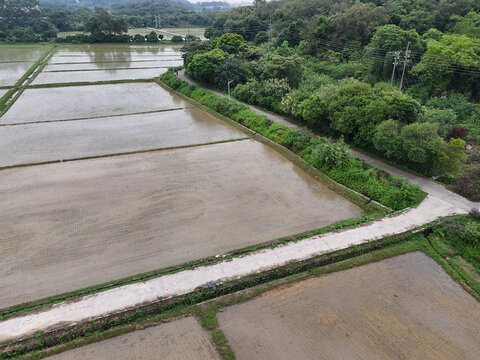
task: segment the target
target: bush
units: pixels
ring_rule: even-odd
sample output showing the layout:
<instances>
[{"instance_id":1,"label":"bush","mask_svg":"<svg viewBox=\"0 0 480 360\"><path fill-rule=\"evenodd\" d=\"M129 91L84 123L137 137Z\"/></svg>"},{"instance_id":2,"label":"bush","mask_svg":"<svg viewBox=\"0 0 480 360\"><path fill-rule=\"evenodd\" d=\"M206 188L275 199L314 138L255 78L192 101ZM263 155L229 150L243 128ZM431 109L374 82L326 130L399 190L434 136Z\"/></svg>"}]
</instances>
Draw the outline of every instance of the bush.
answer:
<instances>
[{"instance_id":1,"label":"bush","mask_svg":"<svg viewBox=\"0 0 480 360\"><path fill-rule=\"evenodd\" d=\"M172 42L176 42L178 43L183 41L183 40L182 36L177 35L173 35L171 40Z\"/></svg>"},{"instance_id":2,"label":"bush","mask_svg":"<svg viewBox=\"0 0 480 360\"><path fill-rule=\"evenodd\" d=\"M318 168L322 168L327 170L331 170L332 168L343 169L347 168L349 164L353 157L348 151L347 147L343 141L340 141L336 143L332 143L328 141L325 141L315 146L312 151L309 162L313 165Z\"/></svg>"},{"instance_id":3,"label":"bush","mask_svg":"<svg viewBox=\"0 0 480 360\"><path fill-rule=\"evenodd\" d=\"M469 131L468 129L459 127L454 127L446 134L445 139L447 141L448 141L453 138L454 139L461 139L465 140L466 137Z\"/></svg>"},{"instance_id":4,"label":"bush","mask_svg":"<svg viewBox=\"0 0 480 360\"><path fill-rule=\"evenodd\" d=\"M273 141L282 145L286 145L287 136L289 131L289 130L286 126L275 123L273 123L268 129L268 130L265 134L266 137Z\"/></svg>"}]
</instances>

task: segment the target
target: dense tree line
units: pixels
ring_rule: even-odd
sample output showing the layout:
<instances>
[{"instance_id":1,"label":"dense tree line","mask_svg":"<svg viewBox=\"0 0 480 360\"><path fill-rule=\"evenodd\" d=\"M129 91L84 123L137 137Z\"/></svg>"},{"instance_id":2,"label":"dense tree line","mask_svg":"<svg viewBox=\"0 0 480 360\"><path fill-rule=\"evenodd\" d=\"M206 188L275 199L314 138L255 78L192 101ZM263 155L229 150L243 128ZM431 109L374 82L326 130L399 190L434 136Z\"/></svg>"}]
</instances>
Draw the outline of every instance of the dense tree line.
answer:
<instances>
[{"instance_id":1,"label":"dense tree line","mask_svg":"<svg viewBox=\"0 0 480 360\"><path fill-rule=\"evenodd\" d=\"M180 1L158 0L142 2L138 1L92 1L69 2L65 1L42 2L46 7L39 6L38 0L0 0L0 41L17 42L29 42L48 41L56 38L58 31L79 31L90 32L89 22L95 19L99 10L98 6L109 6L108 10L104 9L111 17L111 21L116 22L117 26L138 27L152 27L156 24L153 17L157 14L161 16L162 27L189 26L209 26L213 21L217 12L211 11L202 11L202 6L192 4L187 1ZM116 28L112 23L107 30L101 31L105 36L99 36L99 32L92 34L92 38L105 41L122 38L111 37L118 29L110 30L110 27ZM89 39L79 35L76 40ZM206 8L209 3L204 4Z\"/></svg>"},{"instance_id":2,"label":"dense tree line","mask_svg":"<svg viewBox=\"0 0 480 360\"><path fill-rule=\"evenodd\" d=\"M468 197L480 192L480 156L477 144L480 139L480 26L479 3L471 0L383 0L359 2L324 0L296 0L268 2L257 0L253 6L236 8L228 12L219 13L205 34L211 41L185 45L184 56L187 73L196 79L225 89L228 80L234 80L233 94L237 99L281 113L306 124L315 131L343 138L350 143L430 176L434 175ZM402 91L398 89L404 68Z\"/></svg>"}]
</instances>

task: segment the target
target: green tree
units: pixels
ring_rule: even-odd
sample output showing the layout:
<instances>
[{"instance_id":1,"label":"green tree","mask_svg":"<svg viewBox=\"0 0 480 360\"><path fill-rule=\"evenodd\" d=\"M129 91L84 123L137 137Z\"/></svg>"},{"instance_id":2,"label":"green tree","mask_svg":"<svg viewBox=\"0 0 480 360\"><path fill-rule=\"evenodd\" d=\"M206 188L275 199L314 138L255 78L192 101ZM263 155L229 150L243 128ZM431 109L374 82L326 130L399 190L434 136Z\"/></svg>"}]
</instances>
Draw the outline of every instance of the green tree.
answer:
<instances>
[{"instance_id":1,"label":"green tree","mask_svg":"<svg viewBox=\"0 0 480 360\"><path fill-rule=\"evenodd\" d=\"M444 142L437 132L437 125L430 123L419 123L417 122L403 127L401 131L402 147L407 160L417 166L422 170L428 173L432 171L434 164L443 148Z\"/></svg>"},{"instance_id":2,"label":"green tree","mask_svg":"<svg viewBox=\"0 0 480 360\"><path fill-rule=\"evenodd\" d=\"M121 18L112 17L106 9L100 8L96 8L95 13L85 24L85 30L93 35L94 34L100 34L104 33L109 34L119 34L126 33L128 29L125 21Z\"/></svg>"},{"instance_id":3,"label":"green tree","mask_svg":"<svg viewBox=\"0 0 480 360\"><path fill-rule=\"evenodd\" d=\"M174 42L182 42L183 40L182 36L178 35L174 35L173 37L172 35L171 41Z\"/></svg>"},{"instance_id":4,"label":"green tree","mask_svg":"<svg viewBox=\"0 0 480 360\"><path fill-rule=\"evenodd\" d=\"M385 24L389 21L389 17L384 7L374 5L373 3L360 3L352 6L341 12L330 17L328 25L333 40L345 42L353 40L359 41L361 44L365 45L368 41L374 29L381 25Z\"/></svg>"},{"instance_id":5,"label":"green tree","mask_svg":"<svg viewBox=\"0 0 480 360\"><path fill-rule=\"evenodd\" d=\"M457 173L462 167L465 163L467 159L467 156L464 150L466 143L464 140L460 139L451 138L445 147L440 152L437 160L435 166L437 173L444 175L452 174L453 175Z\"/></svg>"},{"instance_id":6,"label":"green tree","mask_svg":"<svg viewBox=\"0 0 480 360\"><path fill-rule=\"evenodd\" d=\"M214 71L213 82L219 87L225 89L227 88L227 82L232 79L233 81L232 87L246 82L248 78L252 77L251 73L247 66L246 62L239 58L232 55L230 55L220 64L216 67Z\"/></svg>"},{"instance_id":7,"label":"green tree","mask_svg":"<svg viewBox=\"0 0 480 360\"><path fill-rule=\"evenodd\" d=\"M138 42L143 43L145 42L145 37L143 35L139 34L135 34L132 38L133 43L134 42Z\"/></svg>"},{"instance_id":8,"label":"green tree","mask_svg":"<svg viewBox=\"0 0 480 360\"><path fill-rule=\"evenodd\" d=\"M401 128L398 122L390 119L383 122L377 125L373 139L374 148L388 158L398 161L402 160L403 156L402 137L401 139L400 132Z\"/></svg>"},{"instance_id":9,"label":"green tree","mask_svg":"<svg viewBox=\"0 0 480 360\"><path fill-rule=\"evenodd\" d=\"M226 33L216 38L211 42L213 48L218 48L228 53L232 54L247 51L249 47L247 43L241 35L233 33Z\"/></svg>"},{"instance_id":10,"label":"green tree","mask_svg":"<svg viewBox=\"0 0 480 360\"><path fill-rule=\"evenodd\" d=\"M473 92L473 97L478 99L479 95L479 80L469 75L469 71L476 69L480 66L480 40L467 37L463 35L444 35L438 41L434 40L429 40L427 44L427 50L422 57L420 62L412 68L412 73L418 76L425 86L430 95L437 94L451 90L456 90L462 92Z\"/></svg>"},{"instance_id":11,"label":"green tree","mask_svg":"<svg viewBox=\"0 0 480 360\"><path fill-rule=\"evenodd\" d=\"M365 59L370 62L370 73L374 76L373 80L377 81L381 79L389 79L392 71L392 61L395 51L404 51L409 41L410 43L410 50L416 53L423 53L424 49L419 36L415 30L406 31L396 25L389 24L377 27L369 43L364 49Z\"/></svg>"},{"instance_id":12,"label":"green tree","mask_svg":"<svg viewBox=\"0 0 480 360\"><path fill-rule=\"evenodd\" d=\"M212 50L207 52L194 55L192 59L187 68L189 74L194 78L198 80L209 82L212 80L212 77L217 66L221 64L226 58L228 54L220 49L216 48Z\"/></svg>"},{"instance_id":13,"label":"green tree","mask_svg":"<svg viewBox=\"0 0 480 360\"><path fill-rule=\"evenodd\" d=\"M7 24L7 28L11 29L15 27L23 27L33 25L41 15L38 4L38 0L0 0L0 18Z\"/></svg>"},{"instance_id":14,"label":"green tree","mask_svg":"<svg viewBox=\"0 0 480 360\"><path fill-rule=\"evenodd\" d=\"M452 22L455 24L451 27L451 32L468 36L474 38L480 38L480 13L472 11L463 17L456 15L452 16L450 20Z\"/></svg>"},{"instance_id":15,"label":"green tree","mask_svg":"<svg viewBox=\"0 0 480 360\"><path fill-rule=\"evenodd\" d=\"M157 33L155 31L151 31L150 33L145 36L146 41L151 43L158 42L159 40Z\"/></svg>"},{"instance_id":16,"label":"green tree","mask_svg":"<svg viewBox=\"0 0 480 360\"><path fill-rule=\"evenodd\" d=\"M303 78L304 68L302 60L298 55L286 56L281 56L274 54L267 61L264 66L263 71L261 77L265 79L275 78L280 79L284 78L287 79L289 84L292 88L297 87Z\"/></svg>"}]
</instances>

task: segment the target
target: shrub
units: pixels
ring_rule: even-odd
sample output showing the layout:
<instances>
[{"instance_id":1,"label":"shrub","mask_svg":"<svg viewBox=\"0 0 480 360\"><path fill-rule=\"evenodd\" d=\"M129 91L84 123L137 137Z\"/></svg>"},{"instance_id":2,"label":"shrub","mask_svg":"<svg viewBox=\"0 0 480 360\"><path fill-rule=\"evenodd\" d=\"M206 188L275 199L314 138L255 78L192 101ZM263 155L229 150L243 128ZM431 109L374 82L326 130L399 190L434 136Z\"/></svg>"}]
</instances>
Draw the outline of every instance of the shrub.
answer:
<instances>
[{"instance_id":1,"label":"shrub","mask_svg":"<svg viewBox=\"0 0 480 360\"><path fill-rule=\"evenodd\" d=\"M461 139L465 140L466 137L469 131L468 129L460 127L454 127L446 134L445 139L447 141L448 141L453 138L456 139Z\"/></svg>"},{"instance_id":2,"label":"shrub","mask_svg":"<svg viewBox=\"0 0 480 360\"><path fill-rule=\"evenodd\" d=\"M275 123L269 127L267 132L266 132L265 136L271 140L282 145L285 145L289 129L286 126Z\"/></svg>"},{"instance_id":3,"label":"shrub","mask_svg":"<svg viewBox=\"0 0 480 360\"><path fill-rule=\"evenodd\" d=\"M174 35L171 40L173 42L182 42L183 40L182 36L176 35Z\"/></svg>"},{"instance_id":4,"label":"shrub","mask_svg":"<svg viewBox=\"0 0 480 360\"><path fill-rule=\"evenodd\" d=\"M312 152L310 159L311 162L315 167L322 168L329 170L333 168L344 169L348 166L350 161L352 157L348 151L346 144L342 140L336 143L332 143L328 141L322 143L315 146Z\"/></svg>"}]
</instances>

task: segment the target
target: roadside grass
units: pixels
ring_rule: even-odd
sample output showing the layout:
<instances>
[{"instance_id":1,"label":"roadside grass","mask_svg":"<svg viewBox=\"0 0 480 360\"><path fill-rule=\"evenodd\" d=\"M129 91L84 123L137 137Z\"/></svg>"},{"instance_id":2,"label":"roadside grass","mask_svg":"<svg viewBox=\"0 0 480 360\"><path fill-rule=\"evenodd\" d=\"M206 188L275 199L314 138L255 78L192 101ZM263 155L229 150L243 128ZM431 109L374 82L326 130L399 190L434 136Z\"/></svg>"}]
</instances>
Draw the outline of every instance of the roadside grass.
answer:
<instances>
[{"instance_id":1,"label":"roadside grass","mask_svg":"<svg viewBox=\"0 0 480 360\"><path fill-rule=\"evenodd\" d=\"M415 251L421 251L432 258L456 281L467 291L480 301L480 286L478 282L479 273L475 272L471 273L463 269L464 262L455 257L448 257L455 251L444 243L441 247L432 243L432 236L438 224L431 224L420 232L412 232L401 236L396 242L388 243L383 247L364 253L358 253L350 258L334 262L321 266L313 266L305 271L297 272L285 277L254 283L252 286L233 293L217 297L198 304L182 305L154 314L148 314L138 309L133 312L137 315L131 317L129 321L117 325L104 330L97 324L101 321L96 320L89 323L91 329L76 336L66 336L52 340L54 335L38 333L32 338L37 346L37 350L30 350L26 344L12 344L8 356L4 354L2 358L14 358L21 355L26 359L38 359L75 348L123 334L148 327L155 326L187 316L198 316L201 325L211 333L212 338L222 358L230 360L236 358L219 326L216 314L225 308L254 298L270 290L313 277L322 276L335 272L344 270ZM73 325L69 330L75 330Z\"/></svg>"}]
</instances>

